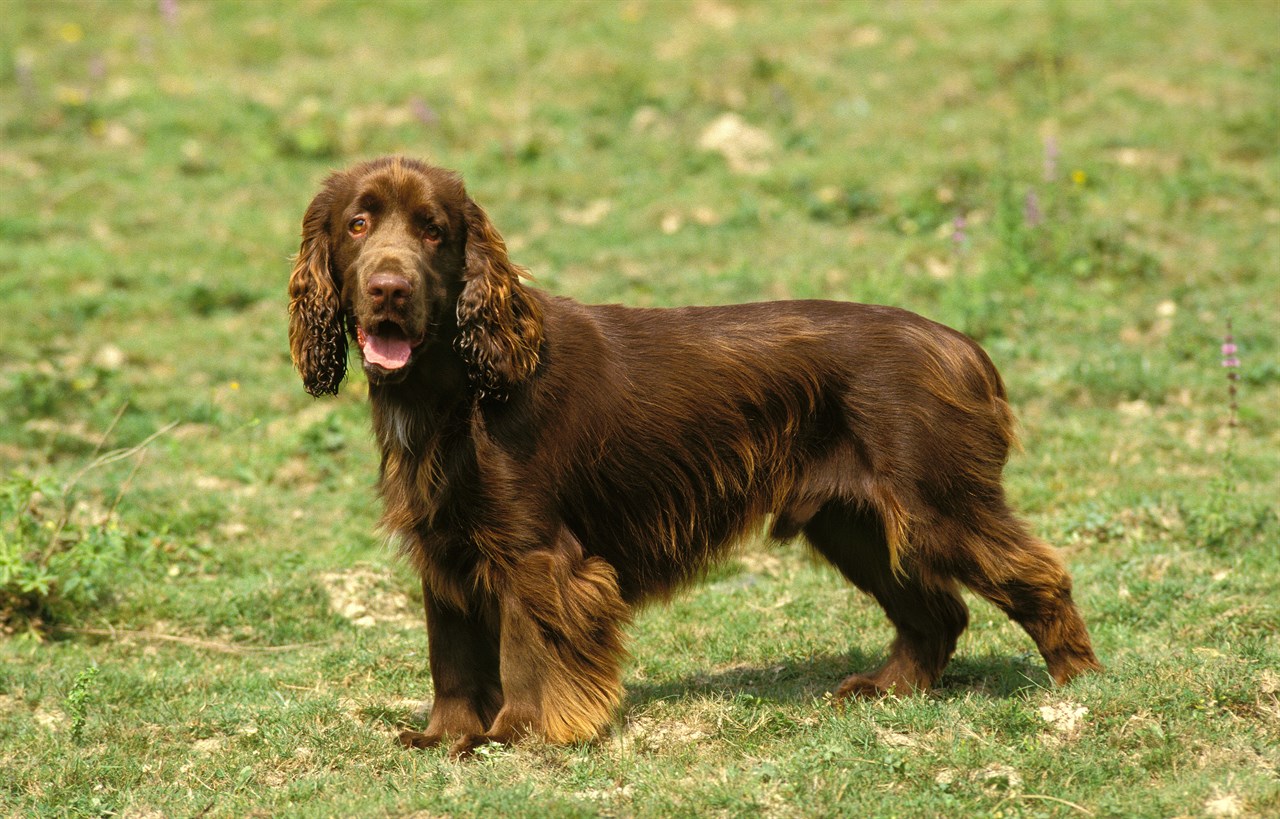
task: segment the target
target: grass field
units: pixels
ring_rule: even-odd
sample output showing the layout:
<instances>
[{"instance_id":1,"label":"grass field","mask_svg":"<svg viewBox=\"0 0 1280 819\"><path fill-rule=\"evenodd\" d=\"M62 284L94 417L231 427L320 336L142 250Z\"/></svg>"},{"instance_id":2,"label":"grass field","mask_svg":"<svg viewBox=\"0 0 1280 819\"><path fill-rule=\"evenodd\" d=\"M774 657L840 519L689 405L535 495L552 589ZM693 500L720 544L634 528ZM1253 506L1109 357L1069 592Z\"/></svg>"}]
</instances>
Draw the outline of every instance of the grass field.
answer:
<instances>
[{"instance_id":1,"label":"grass field","mask_svg":"<svg viewBox=\"0 0 1280 819\"><path fill-rule=\"evenodd\" d=\"M665 3L1 2L0 65L0 814L55 816L1243 816L1280 815L1280 356L1280 7L1272 2ZM985 345L1005 375L1025 441L1007 469L1010 494L1038 531L1064 549L1106 673L1054 689L1029 639L992 607L972 598L972 626L936 692L834 710L824 697L845 674L877 663L891 636L880 610L794 544L752 543L699 587L636 618L624 700L609 738L588 746L491 748L468 765L398 748L392 738L431 700L417 582L376 535L375 460L361 375L330 401L307 398L287 358L285 284L303 209L329 169L392 151L459 169L540 287L584 300L658 306L814 296L900 305L966 330ZM1228 319L1240 367L1221 366Z\"/></svg>"}]
</instances>

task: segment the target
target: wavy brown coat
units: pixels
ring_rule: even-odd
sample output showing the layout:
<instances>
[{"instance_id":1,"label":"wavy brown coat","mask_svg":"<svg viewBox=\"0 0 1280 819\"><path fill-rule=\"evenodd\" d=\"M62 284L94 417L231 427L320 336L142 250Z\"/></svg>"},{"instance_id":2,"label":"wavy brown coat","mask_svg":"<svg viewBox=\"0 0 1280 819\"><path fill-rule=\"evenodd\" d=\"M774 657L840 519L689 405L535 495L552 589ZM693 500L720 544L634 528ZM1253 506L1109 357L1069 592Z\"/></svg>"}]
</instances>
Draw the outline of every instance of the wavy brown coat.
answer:
<instances>
[{"instance_id":1,"label":"wavy brown coat","mask_svg":"<svg viewBox=\"0 0 1280 819\"><path fill-rule=\"evenodd\" d=\"M424 748L450 738L454 754L533 733L558 743L597 737L619 702L625 629L634 607L699 575L739 537L768 521L777 540L799 536L884 607L898 634L882 667L844 679L836 697L922 690L937 682L968 619L960 584L993 601L1032 636L1057 683L1098 667L1062 561L1007 508L1000 478L1013 437L1013 420L1000 376L980 346L953 330L897 308L808 300L665 310L586 305L528 288L485 212L468 197L458 175L411 160L386 157L331 176L306 212L300 253L290 280L290 343L294 360L312 394L335 393L344 375L348 338L359 345L381 457L382 522L422 576L435 699L426 730L403 732L403 743Z\"/></svg>"}]
</instances>

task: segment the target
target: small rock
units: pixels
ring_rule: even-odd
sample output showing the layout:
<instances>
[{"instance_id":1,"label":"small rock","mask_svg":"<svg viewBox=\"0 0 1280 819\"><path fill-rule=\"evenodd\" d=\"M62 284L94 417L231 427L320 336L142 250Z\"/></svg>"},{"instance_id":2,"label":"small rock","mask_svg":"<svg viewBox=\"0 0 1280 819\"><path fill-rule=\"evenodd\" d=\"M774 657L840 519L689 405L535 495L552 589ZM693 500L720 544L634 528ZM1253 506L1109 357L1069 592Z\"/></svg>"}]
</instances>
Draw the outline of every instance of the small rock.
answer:
<instances>
[{"instance_id":1,"label":"small rock","mask_svg":"<svg viewBox=\"0 0 1280 819\"><path fill-rule=\"evenodd\" d=\"M760 174L769 168L768 158L776 149L774 139L763 129L750 125L737 113L726 113L715 120L702 132L698 144L700 149L720 153L734 173L745 174Z\"/></svg>"},{"instance_id":2,"label":"small rock","mask_svg":"<svg viewBox=\"0 0 1280 819\"><path fill-rule=\"evenodd\" d=\"M102 370L115 371L121 369L126 362L126 355L118 346L107 344L99 348L92 360L94 365Z\"/></svg>"}]
</instances>

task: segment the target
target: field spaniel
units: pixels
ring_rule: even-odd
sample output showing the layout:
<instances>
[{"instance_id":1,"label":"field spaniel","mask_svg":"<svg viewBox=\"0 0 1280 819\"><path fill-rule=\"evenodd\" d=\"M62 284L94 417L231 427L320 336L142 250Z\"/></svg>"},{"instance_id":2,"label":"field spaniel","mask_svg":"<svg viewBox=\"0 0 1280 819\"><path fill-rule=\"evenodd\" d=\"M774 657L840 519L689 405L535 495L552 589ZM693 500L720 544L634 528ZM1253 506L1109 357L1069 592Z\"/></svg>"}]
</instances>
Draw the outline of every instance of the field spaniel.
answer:
<instances>
[{"instance_id":1,"label":"field spaniel","mask_svg":"<svg viewBox=\"0 0 1280 819\"><path fill-rule=\"evenodd\" d=\"M736 540L765 523L778 541L799 536L883 607L898 632L882 667L844 679L836 698L922 691L937 682L969 620L960 585L990 600L1027 631L1059 684L1099 667L1061 559L1007 507L1001 481L1014 424L1000 376L983 349L959 332L897 308L825 301L794 301L662 310L583 304L529 288L483 209L469 198L459 175L409 159L384 157L329 176L304 215L300 251L289 282L290 352L310 394L336 393L346 371L348 341L355 341L368 382L373 425L381 455L382 527L397 540L422 579L434 700L427 728L400 734L410 748L451 741L453 755L532 734L560 744L599 736L619 702L626 627L636 607L697 577Z\"/></svg>"}]
</instances>

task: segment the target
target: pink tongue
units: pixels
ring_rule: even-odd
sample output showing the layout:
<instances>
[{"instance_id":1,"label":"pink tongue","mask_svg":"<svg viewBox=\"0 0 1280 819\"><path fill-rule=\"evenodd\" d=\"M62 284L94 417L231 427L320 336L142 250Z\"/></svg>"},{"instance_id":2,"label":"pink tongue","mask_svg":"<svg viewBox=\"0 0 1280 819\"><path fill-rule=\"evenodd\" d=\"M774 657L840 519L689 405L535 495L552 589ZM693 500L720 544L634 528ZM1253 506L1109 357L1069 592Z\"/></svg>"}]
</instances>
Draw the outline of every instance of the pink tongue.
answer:
<instances>
[{"instance_id":1,"label":"pink tongue","mask_svg":"<svg viewBox=\"0 0 1280 819\"><path fill-rule=\"evenodd\" d=\"M412 350L412 346L407 340L386 338L368 334L363 339L363 352L366 360L388 369L397 369L404 366L409 360Z\"/></svg>"}]
</instances>

